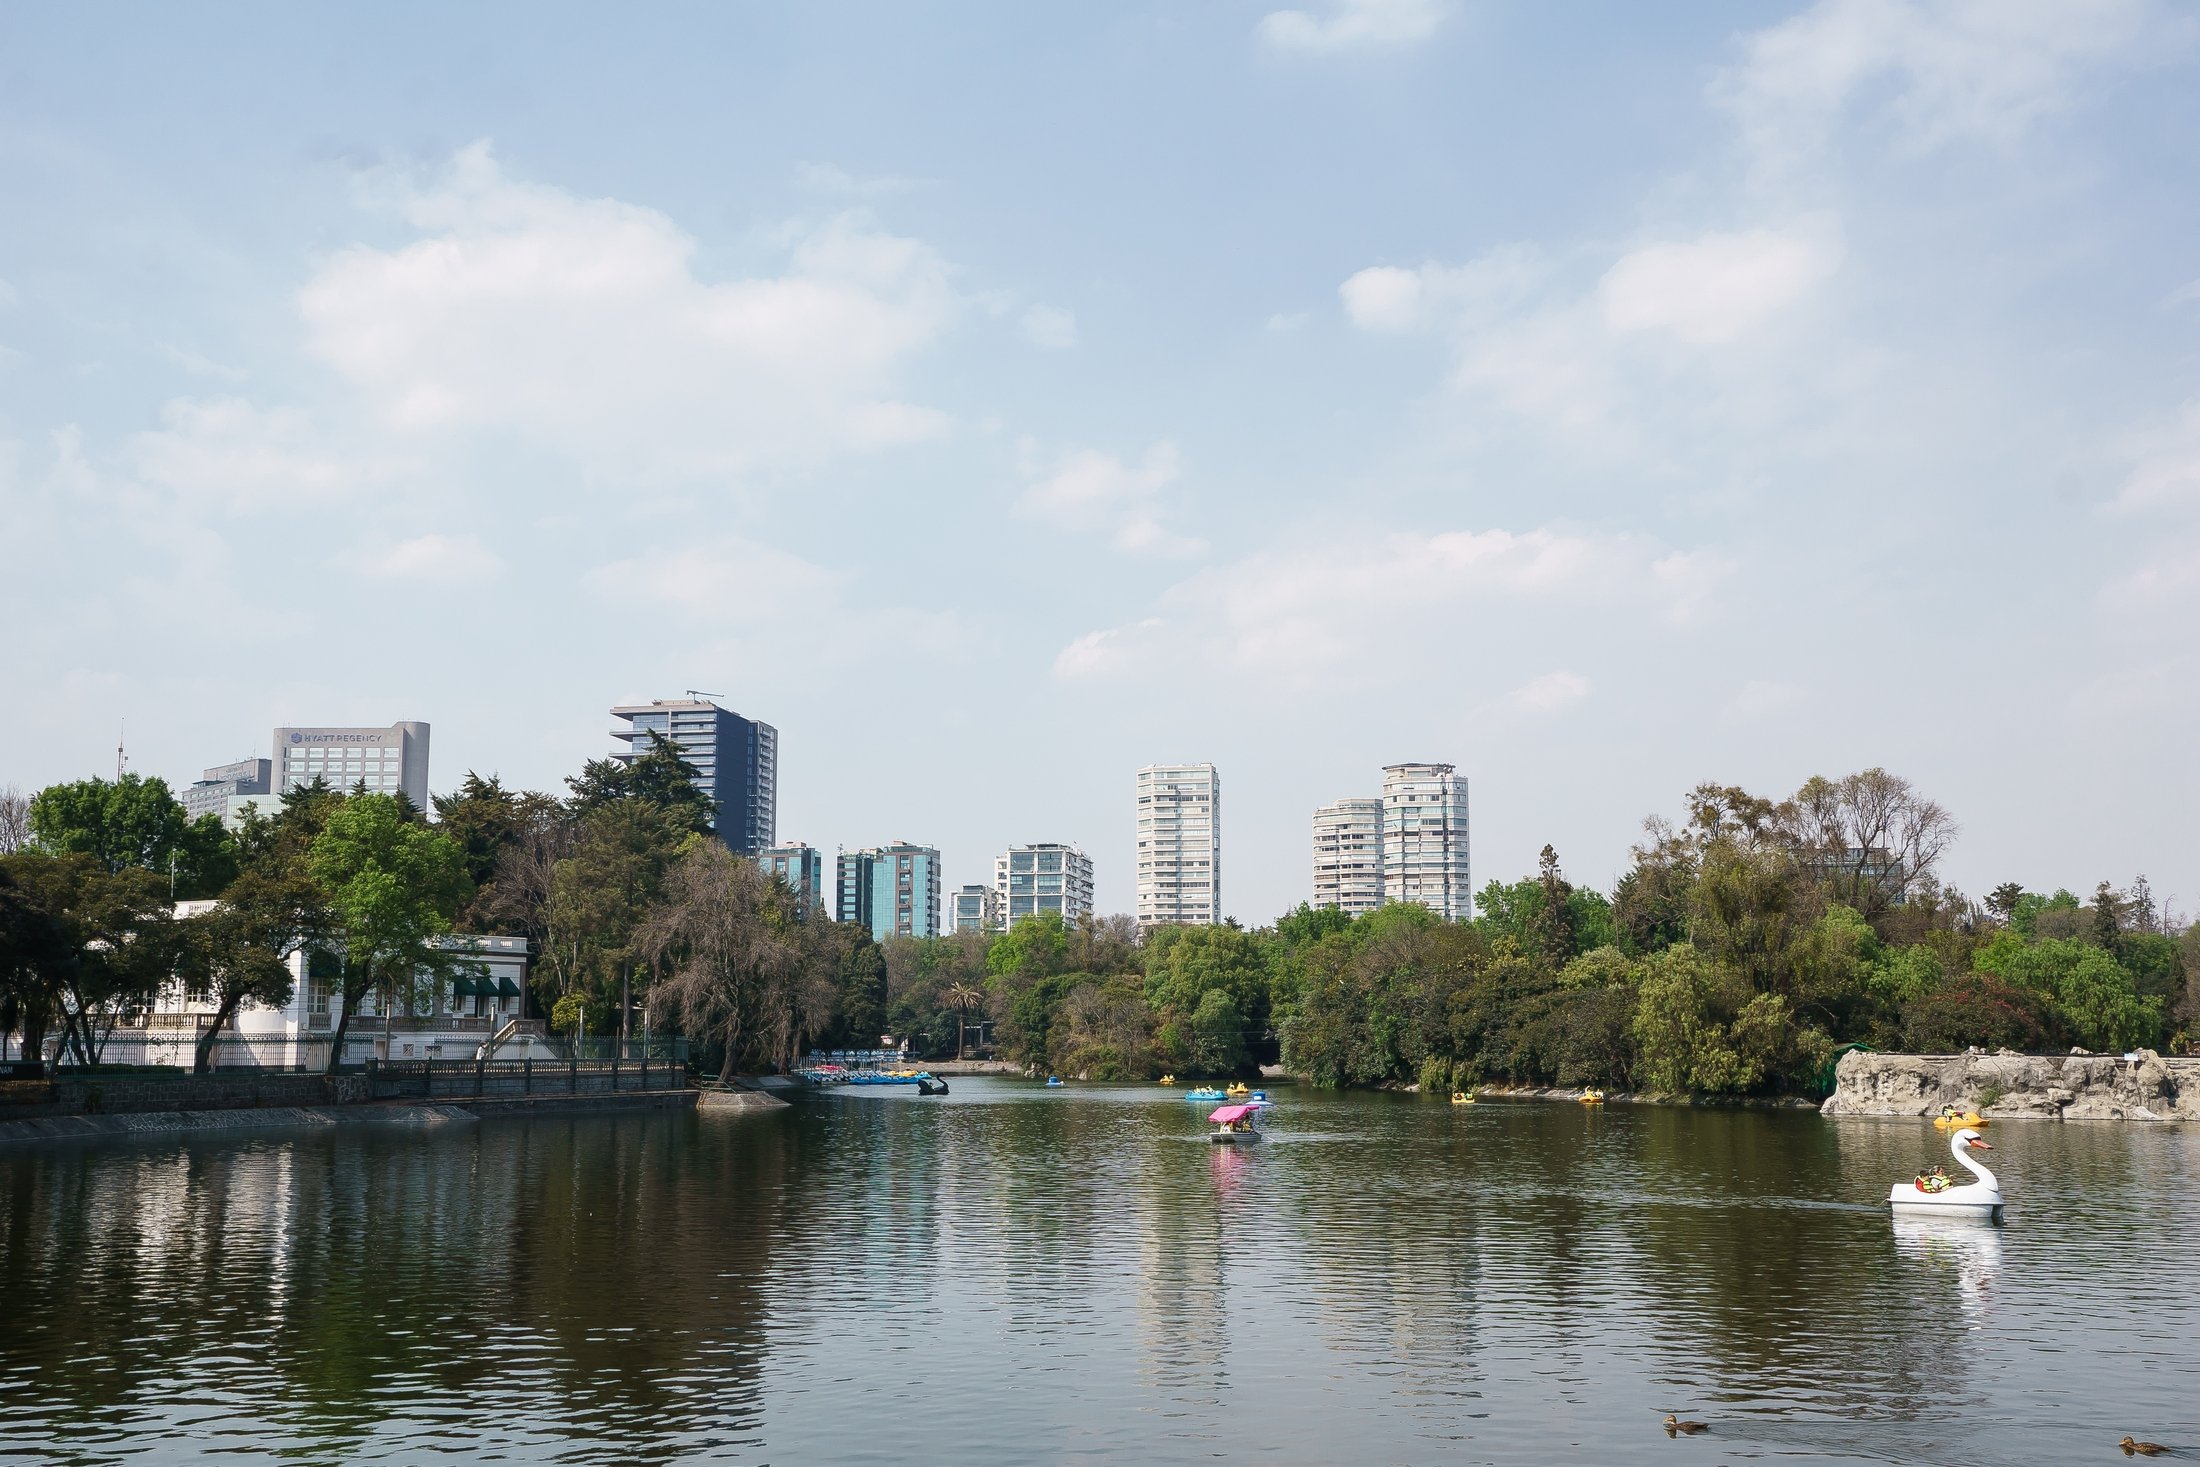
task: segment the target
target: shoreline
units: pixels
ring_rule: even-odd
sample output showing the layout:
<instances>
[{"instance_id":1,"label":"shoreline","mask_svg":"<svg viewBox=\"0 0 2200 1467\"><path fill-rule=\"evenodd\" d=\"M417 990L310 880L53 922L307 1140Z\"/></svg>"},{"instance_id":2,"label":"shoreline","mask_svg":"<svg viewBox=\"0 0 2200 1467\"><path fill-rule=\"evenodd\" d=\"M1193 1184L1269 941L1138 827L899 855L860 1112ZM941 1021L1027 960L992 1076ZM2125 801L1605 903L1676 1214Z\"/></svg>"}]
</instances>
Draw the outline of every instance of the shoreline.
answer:
<instances>
[{"instance_id":1,"label":"shoreline","mask_svg":"<svg viewBox=\"0 0 2200 1467\"><path fill-rule=\"evenodd\" d=\"M0 1145L101 1138L189 1136L280 1130L320 1130L332 1127L372 1127L417 1130L472 1123L492 1117L644 1110L696 1109L700 1092L692 1090L514 1097L455 1098L431 1101L371 1101L336 1105L238 1106L216 1109L142 1110L118 1113L64 1114L0 1120Z\"/></svg>"}]
</instances>

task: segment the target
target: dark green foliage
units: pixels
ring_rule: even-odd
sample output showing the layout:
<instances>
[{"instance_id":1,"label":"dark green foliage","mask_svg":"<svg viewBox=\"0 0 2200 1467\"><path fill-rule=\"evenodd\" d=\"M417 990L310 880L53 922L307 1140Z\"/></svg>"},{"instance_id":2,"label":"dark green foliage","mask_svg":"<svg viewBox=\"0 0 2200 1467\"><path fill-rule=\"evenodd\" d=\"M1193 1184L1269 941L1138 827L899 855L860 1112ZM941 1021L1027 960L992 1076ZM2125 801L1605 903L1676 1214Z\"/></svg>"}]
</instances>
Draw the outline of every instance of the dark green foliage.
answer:
<instances>
[{"instance_id":1,"label":"dark green foliage","mask_svg":"<svg viewBox=\"0 0 2200 1467\"><path fill-rule=\"evenodd\" d=\"M671 821L685 830L701 833L712 830L713 807L696 782L698 772L681 758L677 747L652 730L647 750L632 759L605 758L586 762L580 775L567 779L571 794L570 805L575 814L584 816L604 807L630 801L641 801L664 811Z\"/></svg>"},{"instance_id":2,"label":"dark green foliage","mask_svg":"<svg viewBox=\"0 0 2200 1467\"><path fill-rule=\"evenodd\" d=\"M1909 1050L1927 1053L1955 1052L1976 1045L1987 1049L2042 1050L2059 1042L2059 1027L2050 1001L2041 993L2006 982L1987 973L1968 974L1911 1000L1903 1009L1902 1044Z\"/></svg>"}]
</instances>

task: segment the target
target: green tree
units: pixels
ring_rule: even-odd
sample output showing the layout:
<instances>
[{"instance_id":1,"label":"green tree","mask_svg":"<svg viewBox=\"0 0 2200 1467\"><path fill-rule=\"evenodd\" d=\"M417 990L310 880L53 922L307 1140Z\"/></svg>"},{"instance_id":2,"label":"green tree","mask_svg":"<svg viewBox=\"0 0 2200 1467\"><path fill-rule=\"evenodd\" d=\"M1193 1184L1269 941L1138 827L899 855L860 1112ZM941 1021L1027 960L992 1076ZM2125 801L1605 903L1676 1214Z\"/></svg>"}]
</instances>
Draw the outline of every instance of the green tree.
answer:
<instances>
[{"instance_id":1,"label":"green tree","mask_svg":"<svg viewBox=\"0 0 2200 1467\"><path fill-rule=\"evenodd\" d=\"M292 999L295 983L289 957L302 949L310 951L329 939L332 924L321 888L304 875L272 860L246 867L211 909L184 922L181 971L187 996L213 1004L215 1013L199 1034L194 1051L194 1072L207 1073L219 1038L242 1006L253 1003L280 1008Z\"/></svg>"},{"instance_id":2,"label":"green tree","mask_svg":"<svg viewBox=\"0 0 2200 1467\"><path fill-rule=\"evenodd\" d=\"M1145 950L1146 963L1145 994L1150 1007L1163 1014L1189 1020L1199 1011L1209 991L1219 991L1228 997L1239 1017L1240 1040L1265 1030L1268 1010L1269 945L1259 936L1228 925L1166 926L1149 934Z\"/></svg>"},{"instance_id":3,"label":"green tree","mask_svg":"<svg viewBox=\"0 0 2200 1467\"><path fill-rule=\"evenodd\" d=\"M686 832L707 833L713 828L714 807L700 787L698 771L681 757L679 749L660 734L650 730L648 748L639 755L624 759L611 758L586 762L581 775L567 779L571 793L570 806L577 815L587 815L608 806L636 800L657 807Z\"/></svg>"},{"instance_id":4,"label":"green tree","mask_svg":"<svg viewBox=\"0 0 2200 1467\"><path fill-rule=\"evenodd\" d=\"M553 868L547 913L546 969L557 992L581 992L596 1012L613 1018L606 1027L627 1039L636 1007L635 977L649 975L639 950L639 934L661 892L669 870L685 851L703 842L675 812L647 800L629 799L598 806L581 817L572 851Z\"/></svg>"},{"instance_id":5,"label":"green tree","mask_svg":"<svg viewBox=\"0 0 2200 1467\"><path fill-rule=\"evenodd\" d=\"M30 800L29 823L40 848L57 855L89 855L110 873L137 866L169 876L176 897L195 898L215 895L237 871L236 850L219 819L209 815L193 823L164 780L125 772L117 782L94 778L46 787Z\"/></svg>"},{"instance_id":6,"label":"green tree","mask_svg":"<svg viewBox=\"0 0 2200 1467\"><path fill-rule=\"evenodd\" d=\"M1633 1024L1645 1080L1656 1089L1671 1092L1721 1093L1747 1090L1761 1079L1744 1056L1731 1029L1731 1018L1750 1000L1745 986L1691 945L1681 943L1660 953L1646 962ZM1762 1012L1753 1022L1762 1025Z\"/></svg>"},{"instance_id":7,"label":"green tree","mask_svg":"<svg viewBox=\"0 0 2200 1467\"><path fill-rule=\"evenodd\" d=\"M1219 987L1205 990L1189 1022L1193 1068L1198 1073L1208 1075L1230 1075L1242 1070L1247 1062L1246 1017L1227 991Z\"/></svg>"},{"instance_id":8,"label":"green tree","mask_svg":"<svg viewBox=\"0 0 2200 1467\"><path fill-rule=\"evenodd\" d=\"M403 997L416 996L423 978L441 983L470 965L441 942L451 931L450 918L472 894L462 849L449 837L408 817L405 807L392 795L352 795L331 812L307 855L307 868L326 893L344 956L338 1019L330 1051L329 1070L340 1065L348 1028L360 1002L370 992L377 992L386 1011Z\"/></svg>"},{"instance_id":9,"label":"green tree","mask_svg":"<svg viewBox=\"0 0 2200 1467\"><path fill-rule=\"evenodd\" d=\"M1047 911L1020 918L1011 929L992 943L987 955L987 970L994 977L1028 981L1057 974L1064 970L1068 949L1068 935L1060 913Z\"/></svg>"},{"instance_id":10,"label":"green tree","mask_svg":"<svg viewBox=\"0 0 2200 1467\"><path fill-rule=\"evenodd\" d=\"M0 858L10 879L21 932L28 940L29 968L21 973L26 1049L39 1045L53 1020L62 1022L62 1042L79 1064L96 1064L109 1037L126 1012L147 1008L179 961L178 934L166 877L137 865L111 870L88 852L54 856L39 851Z\"/></svg>"}]
</instances>

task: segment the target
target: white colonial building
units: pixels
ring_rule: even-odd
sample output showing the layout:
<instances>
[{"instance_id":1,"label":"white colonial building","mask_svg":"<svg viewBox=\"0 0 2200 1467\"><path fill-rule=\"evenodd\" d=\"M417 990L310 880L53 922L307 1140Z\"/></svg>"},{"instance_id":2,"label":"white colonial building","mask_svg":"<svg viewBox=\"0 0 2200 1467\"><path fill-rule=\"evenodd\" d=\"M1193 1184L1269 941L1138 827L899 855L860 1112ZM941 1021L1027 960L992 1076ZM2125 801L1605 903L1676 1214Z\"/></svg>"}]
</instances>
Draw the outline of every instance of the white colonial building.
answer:
<instances>
[{"instance_id":1,"label":"white colonial building","mask_svg":"<svg viewBox=\"0 0 2200 1467\"><path fill-rule=\"evenodd\" d=\"M467 964L457 977L435 982L422 977L409 993L395 995L386 1006L371 992L352 1015L342 1061L349 1064L371 1059L471 1059L482 1043L511 1021L519 1021L518 1032L498 1047L497 1059L559 1058L544 1040L544 1024L525 1018L528 942L520 937L452 934L441 943ZM282 1007L245 1005L224 1031L218 1064L318 1070L325 1065L341 999L341 966L336 953L299 951L288 957L295 981L292 999ZM107 1045L112 1057L124 1062L191 1067L198 1037L213 1014L213 1005L186 997L179 982L163 988L150 1011L128 1017ZM178 902L177 918L189 918L211 909L212 901Z\"/></svg>"}]
</instances>

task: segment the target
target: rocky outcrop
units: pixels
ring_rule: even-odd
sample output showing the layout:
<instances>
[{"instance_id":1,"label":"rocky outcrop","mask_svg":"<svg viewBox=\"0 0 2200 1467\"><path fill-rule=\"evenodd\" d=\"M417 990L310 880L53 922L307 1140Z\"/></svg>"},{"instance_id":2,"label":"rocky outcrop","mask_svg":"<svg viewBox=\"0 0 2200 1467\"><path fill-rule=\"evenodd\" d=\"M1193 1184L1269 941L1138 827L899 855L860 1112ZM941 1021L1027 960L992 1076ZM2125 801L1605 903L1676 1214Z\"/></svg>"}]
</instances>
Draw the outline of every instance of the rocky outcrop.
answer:
<instances>
[{"instance_id":1,"label":"rocky outcrop","mask_svg":"<svg viewBox=\"0 0 2200 1467\"><path fill-rule=\"evenodd\" d=\"M1838 1062L1835 1090L1820 1109L1828 1116L1933 1116L1945 1105L1977 1109L1988 1119L2200 1120L2200 1059L2164 1058L2146 1049L2129 1058L2075 1050L2065 1056L1973 1051L1957 1055L1907 1055L1852 1051Z\"/></svg>"}]
</instances>

